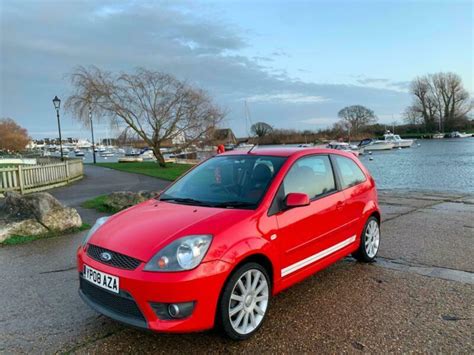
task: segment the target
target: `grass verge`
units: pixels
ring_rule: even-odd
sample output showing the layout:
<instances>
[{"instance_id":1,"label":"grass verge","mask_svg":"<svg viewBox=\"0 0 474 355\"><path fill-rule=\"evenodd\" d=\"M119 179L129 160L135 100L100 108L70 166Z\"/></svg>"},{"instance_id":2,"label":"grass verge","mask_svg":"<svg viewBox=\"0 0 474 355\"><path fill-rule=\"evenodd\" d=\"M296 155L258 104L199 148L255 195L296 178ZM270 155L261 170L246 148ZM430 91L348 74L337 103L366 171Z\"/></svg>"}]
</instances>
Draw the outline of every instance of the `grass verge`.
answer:
<instances>
[{"instance_id":1,"label":"grass verge","mask_svg":"<svg viewBox=\"0 0 474 355\"><path fill-rule=\"evenodd\" d=\"M39 235L14 235L4 241L0 245L2 246L13 245L17 245L27 243L39 239L43 239L57 237L63 235L75 233L87 230L91 228L90 224L84 223L79 227L73 228L61 232L57 231L51 231L47 233Z\"/></svg>"},{"instance_id":2,"label":"grass verge","mask_svg":"<svg viewBox=\"0 0 474 355\"><path fill-rule=\"evenodd\" d=\"M190 164L183 164L167 163L165 167L161 167L155 162L137 162L135 163L98 163L95 165L121 171L140 174L149 176L170 181L174 181L180 176L192 167L194 166Z\"/></svg>"},{"instance_id":3,"label":"grass verge","mask_svg":"<svg viewBox=\"0 0 474 355\"><path fill-rule=\"evenodd\" d=\"M113 214L119 212L119 210L113 208L105 204L105 200L107 197L107 195L101 195L86 201L81 204L81 207L90 209L94 209L98 211L98 212L109 213Z\"/></svg>"}]
</instances>

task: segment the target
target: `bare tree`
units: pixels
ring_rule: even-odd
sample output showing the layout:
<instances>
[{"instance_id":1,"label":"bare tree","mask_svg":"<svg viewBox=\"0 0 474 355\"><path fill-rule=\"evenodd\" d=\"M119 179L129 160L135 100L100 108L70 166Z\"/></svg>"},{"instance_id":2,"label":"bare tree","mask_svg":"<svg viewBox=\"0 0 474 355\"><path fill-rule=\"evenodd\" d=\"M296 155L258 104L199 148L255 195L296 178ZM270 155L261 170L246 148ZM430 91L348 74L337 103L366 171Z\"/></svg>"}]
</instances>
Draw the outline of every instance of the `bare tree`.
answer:
<instances>
[{"instance_id":1,"label":"bare tree","mask_svg":"<svg viewBox=\"0 0 474 355\"><path fill-rule=\"evenodd\" d=\"M355 135L357 135L363 127L376 122L377 119L373 111L363 106L359 105L352 105L344 108L338 112L338 116L345 122L350 125L351 132Z\"/></svg>"},{"instance_id":2,"label":"bare tree","mask_svg":"<svg viewBox=\"0 0 474 355\"><path fill-rule=\"evenodd\" d=\"M464 89L461 78L456 73L442 73L431 74L416 78L411 83L410 91L413 96L413 103L408 109L410 116L417 116L423 119L426 130L431 131L437 129L441 131L443 128L450 129L456 126L456 122L467 115L471 108L470 100L468 92Z\"/></svg>"},{"instance_id":3,"label":"bare tree","mask_svg":"<svg viewBox=\"0 0 474 355\"><path fill-rule=\"evenodd\" d=\"M183 148L194 143L213 129L224 116L224 112L214 104L208 94L202 90L193 87L168 74L150 70L139 68L133 73L114 74L95 67L88 68L79 67L69 76L75 92L67 99L66 106L80 121L87 122L89 106L93 106L94 110L112 124L129 127L140 138L153 149L154 154L161 166L165 166L165 161L160 149L164 141L171 141Z\"/></svg>"},{"instance_id":4,"label":"bare tree","mask_svg":"<svg viewBox=\"0 0 474 355\"><path fill-rule=\"evenodd\" d=\"M264 122L257 122L251 126L251 132L260 138L265 136L269 134L273 129L274 128L270 125Z\"/></svg>"},{"instance_id":5,"label":"bare tree","mask_svg":"<svg viewBox=\"0 0 474 355\"><path fill-rule=\"evenodd\" d=\"M19 152L17 151L23 151L30 140L27 130L18 125L13 119L9 118L0 118L0 150Z\"/></svg>"}]
</instances>

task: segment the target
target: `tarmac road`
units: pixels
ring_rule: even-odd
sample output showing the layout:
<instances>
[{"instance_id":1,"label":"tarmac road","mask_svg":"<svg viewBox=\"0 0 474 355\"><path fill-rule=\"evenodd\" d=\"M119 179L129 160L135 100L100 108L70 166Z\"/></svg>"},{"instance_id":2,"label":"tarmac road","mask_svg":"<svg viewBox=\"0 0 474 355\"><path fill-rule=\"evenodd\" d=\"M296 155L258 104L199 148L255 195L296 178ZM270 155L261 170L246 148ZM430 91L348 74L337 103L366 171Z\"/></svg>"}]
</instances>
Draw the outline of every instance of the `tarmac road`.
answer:
<instances>
[{"instance_id":1,"label":"tarmac road","mask_svg":"<svg viewBox=\"0 0 474 355\"><path fill-rule=\"evenodd\" d=\"M182 335L153 334L128 328L96 313L83 304L77 293L78 283L74 255L83 233L11 247L0 248L0 352L32 352L125 353L268 352L405 352L409 351L473 353L474 271L472 259L474 243L474 200L473 196L392 191L379 193L383 211L382 240L378 263L360 264L348 257L282 293L272 300L268 317L260 332L248 341L235 343L224 339L214 331ZM55 190L53 194L69 205L76 206L86 198L117 190L159 189L168 183L151 178L87 166L87 178L72 186ZM101 177L102 187L95 177ZM97 217L91 212L88 218Z\"/></svg>"}]
</instances>

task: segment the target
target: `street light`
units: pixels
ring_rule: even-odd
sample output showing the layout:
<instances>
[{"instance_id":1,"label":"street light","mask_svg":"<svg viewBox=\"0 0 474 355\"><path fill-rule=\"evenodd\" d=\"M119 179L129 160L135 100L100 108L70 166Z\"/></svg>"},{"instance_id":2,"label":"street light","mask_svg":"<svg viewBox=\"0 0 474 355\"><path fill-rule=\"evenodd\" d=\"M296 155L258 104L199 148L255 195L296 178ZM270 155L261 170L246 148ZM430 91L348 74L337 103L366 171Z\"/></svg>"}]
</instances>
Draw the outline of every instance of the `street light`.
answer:
<instances>
[{"instance_id":1,"label":"street light","mask_svg":"<svg viewBox=\"0 0 474 355\"><path fill-rule=\"evenodd\" d=\"M96 164L96 154L95 149L94 132L93 127L92 114L92 110L90 106L89 107L89 116L91 128L92 143L93 155L93 163Z\"/></svg>"},{"instance_id":2,"label":"street light","mask_svg":"<svg viewBox=\"0 0 474 355\"><path fill-rule=\"evenodd\" d=\"M61 100L56 96L55 96L52 101L57 113L57 119L59 135L60 147L61 161L65 160L64 159L63 157L62 140L60 123L60 119L59 112Z\"/></svg>"}]
</instances>

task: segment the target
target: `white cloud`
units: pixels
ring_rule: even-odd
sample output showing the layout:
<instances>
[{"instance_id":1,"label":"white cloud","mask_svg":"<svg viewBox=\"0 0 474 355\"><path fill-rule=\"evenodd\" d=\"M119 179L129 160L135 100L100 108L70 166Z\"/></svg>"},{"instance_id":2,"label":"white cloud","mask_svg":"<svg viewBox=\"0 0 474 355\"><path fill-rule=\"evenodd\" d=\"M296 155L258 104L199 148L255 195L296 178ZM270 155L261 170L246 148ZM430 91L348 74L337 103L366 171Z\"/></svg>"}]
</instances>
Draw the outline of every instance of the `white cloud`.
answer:
<instances>
[{"instance_id":1,"label":"white cloud","mask_svg":"<svg viewBox=\"0 0 474 355\"><path fill-rule=\"evenodd\" d=\"M247 101L252 102L275 102L296 103L315 103L326 102L330 100L330 99L321 96L313 95L309 95L294 93L283 93L279 94L266 94L256 95L246 98Z\"/></svg>"}]
</instances>

